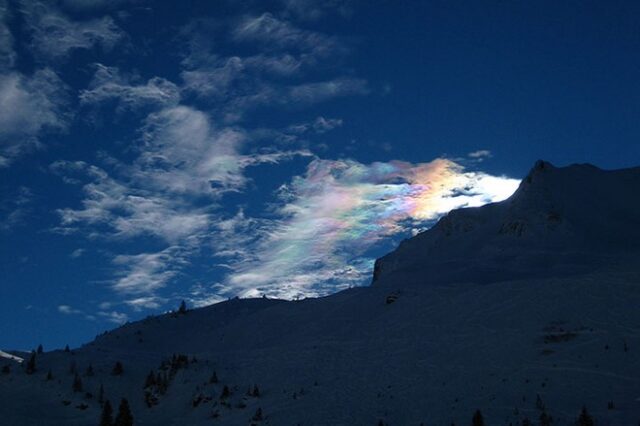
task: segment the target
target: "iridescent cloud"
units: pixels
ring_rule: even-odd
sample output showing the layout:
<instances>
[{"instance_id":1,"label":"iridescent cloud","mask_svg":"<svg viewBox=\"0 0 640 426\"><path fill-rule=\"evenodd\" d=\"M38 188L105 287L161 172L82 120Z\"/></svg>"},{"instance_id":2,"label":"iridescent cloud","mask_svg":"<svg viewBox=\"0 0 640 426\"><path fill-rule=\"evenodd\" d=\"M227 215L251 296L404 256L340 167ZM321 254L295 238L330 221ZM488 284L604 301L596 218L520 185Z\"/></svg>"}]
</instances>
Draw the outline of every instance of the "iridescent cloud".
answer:
<instances>
[{"instance_id":1,"label":"iridescent cloud","mask_svg":"<svg viewBox=\"0 0 640 426\"><path fill-rule=\"evenodd\" d=\"M368 165L351 160L326 160L316 159L309 164L306 174L294 178L290 184L282 187L279 193L280 204L274 210L279 220L255 222L237 221L236 230L238 235L250 232L260 237L248 241L244 238L234 253L234 258L230 265L232 272L221 286L223 291L239 293L245 296L264 294L286 298L322 295L348 286L361 284L368 278L373 261L365 255L379 240L398 234L414 232L427 226L443 214L455 208L478 206L508 198L517 188L519 180L489 175L475 171L465 171L462 165L447 159L437 159L428 163L414 164L398 161L372 163Z\"/></svg>"}]
</instances>

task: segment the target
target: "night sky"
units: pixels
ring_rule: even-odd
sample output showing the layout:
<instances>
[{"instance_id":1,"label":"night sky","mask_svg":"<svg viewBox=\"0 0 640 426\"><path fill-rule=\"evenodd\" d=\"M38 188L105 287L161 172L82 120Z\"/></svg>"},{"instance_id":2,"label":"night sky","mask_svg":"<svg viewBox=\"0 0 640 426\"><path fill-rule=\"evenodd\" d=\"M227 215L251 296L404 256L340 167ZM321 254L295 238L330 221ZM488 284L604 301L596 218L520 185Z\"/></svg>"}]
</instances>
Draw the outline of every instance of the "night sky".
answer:
<instances>
[{"instance_id":1,"label":"night sky","mask_svg":"<svg viewBox=\"0 0 640 426\"><path fill-rule=\"evenodd\" d=\"M201 306L236 296L298 298L326 295L349 287L369 284L374 259L394 248L399 241L427 228L450 209L506 199L539 157L558 165L588 162L607 169L640 165L640 31L638 2L374 1L309 0L247 1L152 1L65 0L56 2L0 0L0 349L30 349L43 342L46 349L79 344L118 324L176 308L183 298L191 306Z\"/></svg>"}]
</instances>

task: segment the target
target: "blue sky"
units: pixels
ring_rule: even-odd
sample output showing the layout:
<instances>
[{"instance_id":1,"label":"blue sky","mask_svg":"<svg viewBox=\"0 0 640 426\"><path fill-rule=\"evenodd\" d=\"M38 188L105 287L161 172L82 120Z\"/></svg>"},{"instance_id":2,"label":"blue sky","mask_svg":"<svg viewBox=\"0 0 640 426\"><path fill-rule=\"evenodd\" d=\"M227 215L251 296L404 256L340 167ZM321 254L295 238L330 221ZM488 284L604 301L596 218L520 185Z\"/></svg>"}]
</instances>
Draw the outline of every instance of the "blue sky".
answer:
<instances>
[{"instance_id":1,"label":"blue sky","mask_svg":"<svg viewBox=\"0 0 640 426\"><path fill-rule=\"evenodd\" d=\"M393 248L400 240L425 229L450 208L479 205L507 197L538 157L560 165L587 161L608 169L640 164L639 79L640 53L637 2L419 2L311 0L184 2L177 8L174 2L77 0L51 2L0 0L0 348L31 348L41 341L47 348L80 343L117 324L174 308L183 299L196 306L238 296L310 297L368 283L373 260Z\"/></svg>"}]
</instances>

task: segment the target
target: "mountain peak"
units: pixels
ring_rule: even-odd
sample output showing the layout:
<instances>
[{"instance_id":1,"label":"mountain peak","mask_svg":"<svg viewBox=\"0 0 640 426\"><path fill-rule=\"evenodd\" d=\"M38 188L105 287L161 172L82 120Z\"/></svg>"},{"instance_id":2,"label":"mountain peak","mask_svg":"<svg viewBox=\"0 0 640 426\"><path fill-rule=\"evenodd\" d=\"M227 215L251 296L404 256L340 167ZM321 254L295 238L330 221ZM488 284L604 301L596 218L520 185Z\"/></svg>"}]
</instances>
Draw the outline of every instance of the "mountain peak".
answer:
<instances>
[{"instance_id":1,"label":"mountain peak","mask_svg":"<svg viewBox=\"0 0 640 426\"><path fill-rule=\"evenodd\" d=\"M501 202L478 207L453 210L443 217L430 229L401 243L395 251L377 260L374 270L373 283L378 285L386 276L404 274L407 281L448 282L471 279L478 281L509 279L528 274L566 274L580 272L597 265L598 259L618 253L640 250L640 202L635 196L640 188L640 168L607 171L590 164L575 164L559 168L546 161L538 160L512 196ZM413 275L416 270L429 271L429 277Z\"/></svg>"}]
</instances>

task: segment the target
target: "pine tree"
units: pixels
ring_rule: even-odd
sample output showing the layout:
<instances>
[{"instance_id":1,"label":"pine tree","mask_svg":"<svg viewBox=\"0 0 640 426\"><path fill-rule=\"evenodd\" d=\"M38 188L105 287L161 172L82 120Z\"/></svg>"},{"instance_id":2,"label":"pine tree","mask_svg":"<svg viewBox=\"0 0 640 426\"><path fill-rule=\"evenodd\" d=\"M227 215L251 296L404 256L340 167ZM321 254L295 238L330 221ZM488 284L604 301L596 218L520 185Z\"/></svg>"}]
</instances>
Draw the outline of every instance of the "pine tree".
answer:
<instances>
[{"instance_id":1,"label":"pine tree","mask_svg":"<svg viewBox=\"0 0 640 426\"><path fill-rule=\"evenodd\" d=\"M229 388L226 384L223 388L222 392L220 396L220 399L224 399L229 397L231 393Z\"/></svg>"},{"instance_id":2,"label":"pine tree","mask_svg":"<svg viewBox=\"0 0 640 426\"><path fill-rule=\"evenodd\" d=\"M219 380L218 379L216 372L214 371L212 375L209 380L209 383L212 384L217 384Z\"/></svg>"},{"instance_id":3,"label":"pine tree","mask_svg":"<svg viewBox=\"0 0 640 426\"><path fill-rule=\"evenodd\" d=\"M42 354L43 352L43 348L42 344L39 344L38 349L37 347L37 352L38 354Z\"/></svg>"},{"instance_id":4,"label":"pine tree","mask_svg":"<svg viewBox=\"0 0 640 426\"><path fill-rule=\"evenodd\" d=\"M75 374L75 375L72 386L73 392L80 392L83 390L83 386L82 381L79 375L77 374Z\"/></svg>"},{"instance_id":5,"label":"pine tree","mask_svg":"<svg viewBox=\"0 0 640 426\"><path fill-rule=\"evenodd\" d=\"M109 401L110 400L106 400L103 407L100 420L100 426L113 426L113 410Z\"/></svg>"},{"instance_id":6,"label":"pine tree","mask_svg":"<svg viewBox=\"0 0 640 426\"><path fill-rule=\"evenodd\" d=\"M187 310L186 304L184 300L182 300L179 307L178 313L181 314L186 314Z\"/></svg>"},{"instance_id":7,"label":"pine tree","mask_svg":"<svg viewBox=\"0 0 640 426\"><path fill-rule=\"evenodd\" d=\"M263 416L262 409L260 408L258 408L255 413L252 419L254 421L259 421L263 420Z\"/></svg>"},{"instance_id":8,"label":"pine tree","mask_svg":"<svg viewBox=\"0 0 640 426\"><path fill-rule=\"evenodd\" d=\"M543 411L540 416L539 421L539 426L550 426L553 424L553 420L551 416L546 413L546 411Z\"/></svg>"},{"instance_id":9,"label":"pine tree","mask_svg":"<svg viewBox=\"0 0 640 426\"><path fill-rule=\"evenodd\" d=\"M484 426L484 420L480 410L478 408L474 414L472 420L472 425L475 426Z\"/></svg>"},{"instance_id":10,"label":"pine tree","mask_svg":"<svg viewBox=\"0 0 640 426\"><path fill-rule=\"evenodd\" d=\"M86 376L90 376L89 377L94 375L94 370L91 363L89 365L86 370L85 373Z\"/></svg>"},{"instance_id":11,"label":"pine tree","mask_svg":"<svg viewBox=\"0 0 640 426\"><path fill-rule=\"evenodd\" d=\"M36 353L32 352L30 357L26 365L25 370L26 374L33 374L36 370Z\"/></svg>"},{"instance_id":12,"label":"pine tree","mask_svg":"<svg viewBox=\"0 0 640 426\"><path fill-rule=\"evenodd\" d=\"M155 375L153 371L150 371L145 381L144 387L145 389L156 385L157 384Z\"/></svg>"},{"instance_id":13,"label":"pine tree","mask_svg":"<svg viewBox=\"0 0 640 426\"><path fill-rule=\"evenodd\" d=\"M157 388L160 393L164 393L166 389L165 388L165 384L163 375L159 372L156 374L156 378L155 380Z\"/></svg>"},{"instance_id":14,"label":"pine tree","mask_svg":"<svg viewBox=\"0 0 640 426\"><path fill-rule=\"evenodd\" d=\"M47 381L51 381L53 378L52 372L50 368L47 373L46 378Z\"/></svg>"},{"instance_id":15,"label":"pine tree","mask_svg":"<svg viewBox=\"0 0 640 426\"><path fill-rule=\"evenodd\" d=\"M583 406L581 413L576 422L577 426L594 426L595 424L593 419L589 413L588 412L585 406Z\"/></svg>"},{"instance_id":16,"label":"pine tree","mask_svg":"<svg viewBox=\"0 0 640 426\"><path fill-rule=\"evenodd\" d=\"M133 426L133 417L127 399L122 398L115 421L114 426Z\"/></svg>"},{"instance_id":17,"label":"pine tree","mask_svg":"<svg viewBox=\"0 0 640 426\"><path fill-rule=\"evenodd\" d=\"M117 376L122 375L124 371L122 363L119 361L117 361L114 366L112 370L112 375Z\"/></svg>"},{"instance_id":18,"label":"pine tree","mask_svg":"<svg viewBox=\"0 0 640 426\"><path fill-rule=\"evenodd\" d=\"M98 394L98 403L102 405L104 401L104 388L102 383L101 383Z\"/></svg>"},{"instance_id":19,"label":"pine tree","mask_svg":"<svg viewBox=\"0 0 640 426\"><path fill-rule=\"evenodd\" d=\"M543 411L545 410L545 406L539 394L537 394L536 399L536 408L541 411Z\"/></svg>"},{"instance_id":20,"label":"pine tree","mask_svg":"<svg viewBox=\"0 0 640 426\"><path fill-rule=\"evenodd\" d=\"M66 346L65 344L64 352L68 352L66 353L70 352L70 349L68 343Z\"/></svg>"},{"instance_id":21,"label":"pine tree","mask_svg":"<svg viewBox=\"0 0 640 426\"><path fill-rule=\"evenodd\" d=\"M11 370L10 365L4 365L1 370L2 374L10 374Z\"/></svg>"},{"instance_id":22,"label":"pine tree","mask_svg":"<svg viewBox=\"0 0 640 426\"><path fill-rule=\"evenodd\" d=\"M256 386L258 385L254 385L254 387L251 395L254 397L260 397L260 392L258 387Z\"/></svg>"}]
</instances>

